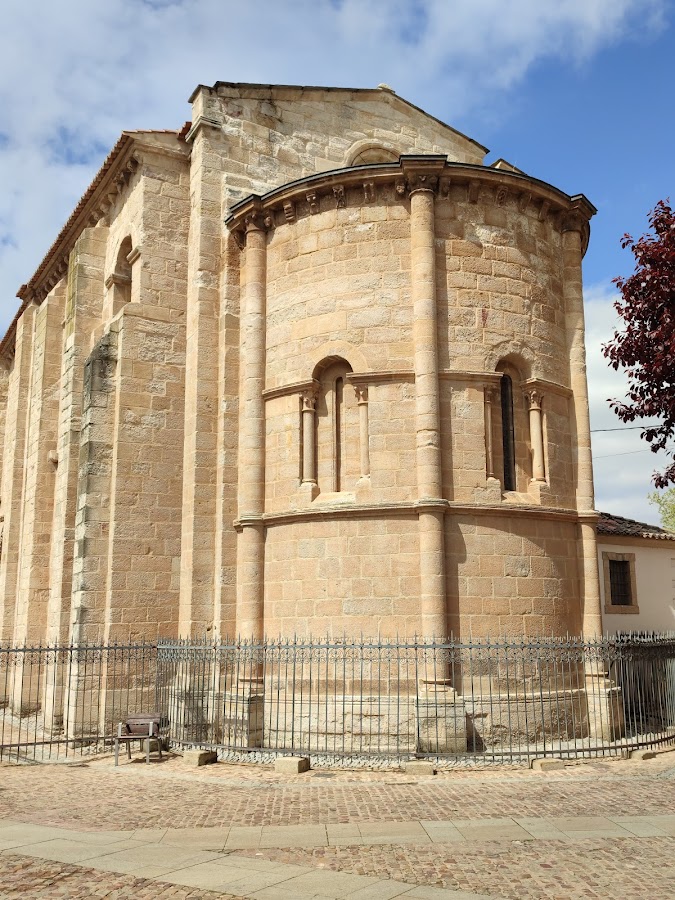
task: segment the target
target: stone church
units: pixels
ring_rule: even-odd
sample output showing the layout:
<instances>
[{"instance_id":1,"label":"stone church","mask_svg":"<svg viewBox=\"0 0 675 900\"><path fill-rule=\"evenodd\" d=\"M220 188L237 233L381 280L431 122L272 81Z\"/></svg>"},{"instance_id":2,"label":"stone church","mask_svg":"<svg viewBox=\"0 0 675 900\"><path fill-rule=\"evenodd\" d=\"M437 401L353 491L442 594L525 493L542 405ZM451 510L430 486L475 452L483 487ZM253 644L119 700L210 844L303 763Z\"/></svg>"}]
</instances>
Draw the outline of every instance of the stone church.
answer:
<instances>
[{"instance_id":1,"label":"stone church","mask_svg":"<svg viewBox=\"0 0 675 900\"><path fill-rule=\"evenodd\" d=\"M583 195L570 196L501 160L485 166L485 148L382 86L359 90L222 83L193 91L191 121L178 131L124 131L30 280L19 289L20 307L0 345L2 428L0 642L118 640L195 635L530 635L593 634L601 630L585 359L581 267L594 208Z\"/></svg>"}]
</instances>

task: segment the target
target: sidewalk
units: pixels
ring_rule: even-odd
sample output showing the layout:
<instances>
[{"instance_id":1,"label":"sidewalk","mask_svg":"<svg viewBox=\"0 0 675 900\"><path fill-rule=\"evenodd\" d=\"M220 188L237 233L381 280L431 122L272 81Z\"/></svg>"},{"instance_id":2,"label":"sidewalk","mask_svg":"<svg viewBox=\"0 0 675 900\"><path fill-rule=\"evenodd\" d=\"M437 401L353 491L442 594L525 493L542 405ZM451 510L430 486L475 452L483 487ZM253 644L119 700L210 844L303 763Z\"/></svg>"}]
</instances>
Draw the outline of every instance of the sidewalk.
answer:
<instances>
[{"instance_id":1,"label":"sidewalk","mask_svg":"<svg viewBox=\"0 0 675 900\"><path fill-rule=\"evenodd\" d=\"M150 766L134 763L115 769L105 759L82 766L0 767L0 898L99 897L252 898L266 900L429 898L532 898L669 897L675 882L675 753L642 763L612 761L576 766L545 775L516 769L451 772L419 779L392 772L315 771L302 776L279 776L267 769L220 764L200 770L187 769L176 759Z\"/></svg>"}]
</instances>

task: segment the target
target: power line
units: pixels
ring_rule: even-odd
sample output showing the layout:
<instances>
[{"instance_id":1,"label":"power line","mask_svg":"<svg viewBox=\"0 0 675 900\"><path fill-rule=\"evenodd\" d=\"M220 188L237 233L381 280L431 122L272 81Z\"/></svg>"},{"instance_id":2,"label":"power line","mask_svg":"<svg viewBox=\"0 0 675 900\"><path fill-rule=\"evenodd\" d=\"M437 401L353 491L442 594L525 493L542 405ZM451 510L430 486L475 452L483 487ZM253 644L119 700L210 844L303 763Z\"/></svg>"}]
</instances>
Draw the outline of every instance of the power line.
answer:
<instances>
[{"instance_id":1,"label":"power line","mask_svg":"<svg viewBox=\"0 0 675 900\"><path fill-rule=\"evenodd\" d=\"M659 427L659 423L655 423L652 425L626 426L626 427L611 428L591 429L591 433L606 432L612 432L632 430L639 430Z\"/></svg>"}]
</instances>

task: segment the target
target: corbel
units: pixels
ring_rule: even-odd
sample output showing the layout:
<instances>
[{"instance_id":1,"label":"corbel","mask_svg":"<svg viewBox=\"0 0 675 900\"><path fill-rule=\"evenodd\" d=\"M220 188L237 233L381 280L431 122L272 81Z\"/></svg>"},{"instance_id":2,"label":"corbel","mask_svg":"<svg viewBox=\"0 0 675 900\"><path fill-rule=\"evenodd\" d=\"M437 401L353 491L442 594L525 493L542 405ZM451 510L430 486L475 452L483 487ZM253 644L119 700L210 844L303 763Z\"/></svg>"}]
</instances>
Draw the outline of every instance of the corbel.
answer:
<instances>
[{"instance_id":1,"label":"corbel","mask_svg":"<svg viewBox=\"0 0 675 900\"><path fill-rule=\"evenodd\" d=\"M311 215L317 214L320 210L318 197L315 191L311 191L306 194L306 198L309 205L309 210Z\"/></svg>"},{"instance_id":2,"label":"corbel","mask_svg":"<svg viewBox=\"0 0 675 900\"><path fill-rule=\"evenodd\" d=\"M504 206L508 197L508 192L507 188L503 187L498 187L495 194L495 202L496 206L500 207Z\"/></svg>"},{"instance_id":3,"label":"corbel","mask_svg":"<svg viewBox=\"0 0 675 900\"><path fill-rule=\"evenodd\" d=\"M469 202L473 204L477 203L479 197L480 189L480 181L474 180L469 182L467 190L467 194Z\"/></svg>"},{"instance_id":4,"label":"corbel","mask_svg":"<svg viewBox=\"0 0 675 900\"><path fill-rule=\"evenodd\" d=\"M336 205L336 208L346 208L346 198L344 185L337 185L333 187L333 191Z\"/></svg>"},{"instance_id":5,"label":"corbel","mask_svg":"<svg viewBox=\"0 0 675 900\"><path fill-rule=\"evenodd\" d=\"M376 196L375 185L373 181L367 181L363 183L364 197L364 203L371 203L375 201Z\"/></svg>"},{"instance_id":6,"label":"corbel","mask_svg":"<svg viewBox=\"0 0 675 900\"><path fill-rule=\"evenodd\" d=\"M283 205L284 215L287 222L292 222L295 218L295 204L291 201L286 201Z\"/></svg>"},{"instance_id":7,"label":"corbel","mask_svg":"<svg viewBox=\"0 0 675 900\"><path fill-rule=\"evenodd\" d=\"M519 194L518 200L518 208L521 213L524 213L528 207L532 197L531 192L524 191Z\"/></svg>"},{"instance_id":8,"label":"corbel","mask_svg":"<svg viewBox=\"0 0 675 900\"><path fill-rule=\"evenodd\" d=\"M542 202L540 209L538 217L540 221L545 221L549 211L550 207L550 201L545 198Z\"/></svg>"}]
</instances>

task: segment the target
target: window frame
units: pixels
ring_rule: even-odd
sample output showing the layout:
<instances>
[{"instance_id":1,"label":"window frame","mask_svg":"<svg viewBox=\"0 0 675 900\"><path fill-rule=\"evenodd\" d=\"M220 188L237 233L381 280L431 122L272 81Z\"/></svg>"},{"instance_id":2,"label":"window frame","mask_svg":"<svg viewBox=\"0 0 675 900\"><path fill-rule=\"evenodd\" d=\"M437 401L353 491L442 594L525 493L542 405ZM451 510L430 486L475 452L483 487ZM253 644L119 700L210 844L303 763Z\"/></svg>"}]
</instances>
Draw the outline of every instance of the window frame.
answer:
<instances>
[{"instance_id":1,"label":"window frame","mask_svg":"<svg viewBox=\"0 0 675 900\"><path fill-rule=\"evenodd\" d=\"M620 553L608 551L602 551L602 563L604 587L604 613L609 614L638 614L639 610L636 577L635 564L635 553ZM629 566L629 580L631 595L631 604L617 604L613 603L610 572L610 564L612 562L626 562Z\"/></svg>"}]
</instances>

